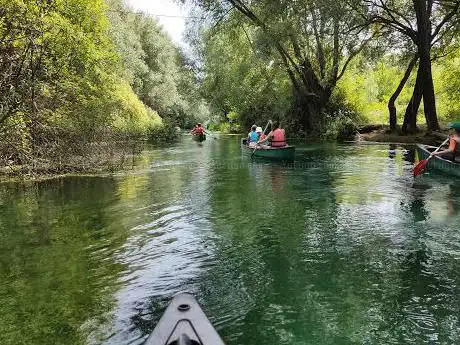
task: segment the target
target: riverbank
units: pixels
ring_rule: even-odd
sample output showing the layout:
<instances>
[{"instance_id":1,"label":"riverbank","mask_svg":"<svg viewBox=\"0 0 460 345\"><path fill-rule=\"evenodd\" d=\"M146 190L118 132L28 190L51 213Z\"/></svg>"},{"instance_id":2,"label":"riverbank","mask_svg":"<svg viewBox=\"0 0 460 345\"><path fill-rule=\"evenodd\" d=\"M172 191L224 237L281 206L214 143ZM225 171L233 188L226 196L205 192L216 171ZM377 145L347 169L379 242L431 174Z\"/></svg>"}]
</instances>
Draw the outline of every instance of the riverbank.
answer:
<instances>
[{"instance_id":1,"label":"riverbank","mask_svg":"<svg viewBox=\"0 0 460 345\"><path fill-rule=\"evenodd\" d=\"M94 136L96 140L88 141L83 136L74 135L71 140L56 140L46 145L35 145L32 150L24 150L20 154L0 155L0 182L15 180L45 180L70 175L92 175L117 172L132 169L143 150L150 145L162 147L180 139L180 134L174 126L168 125L154 127L147 136L136 135L124 133L117 133L110 131Z\"/></svg>"},{"instance_id":2,"label":"riverbank","mask_svg":"<svg viewBox=\"0 0 460 345\"><path fill-rule=\"evenodd\" d=\"M26 164L19 164L11 162L0 167L0 182L19 180L45 180L70 175L91 175L105 173L112 173L118 171L131 169L134 165L135 159L141 152L146 143L140 142L126 142L115 145L112 143L94 143L90 145L90 150L86 149L84 155L64 155L59 157L51 156L46 158L42 157L31 158Z\"/></svg>"},{"instance_id":3,"label":"riverbank","mask_svg":"<svg viewBox=\"0 0 460 345\"><path fill-rule=\"evenodd\" d=\"M360 141L373 142L398 143L405 144L415 144L420 143L428 145L438 145L448 137L448 131L446 128L436 132L427 133L424 128L420 128L419 132L412 134L404 134L400 131L390 132L387 126L379 125L367 125L361 127L355 137L355 141L362 142Z\"/></svg>"},{"instance_id":4,"label":"riverbank","mask_svg":"<svg viewBox=\"0 0 460 345\"><path fill-rule=\"evenodd\" d=\"M25 164L18 164L11 162L0 167L0 182L13 181L28 181L47 180L71 175L88 176L132 170L140 154L147 144L144 140L131 140L125 141L86 144L84 149L78 154L67 154L66 150L60 155L55 154L46 158L42 157L33 158ZM447 135L447 130L429 135L422 131L411 135L403 135L399 133L389 133L386 127L379 125L367 125L360 128L361 133L356 134L353 142L370 143L391 143L410 144L421 143L433 145L439 145ZM225 134L225 136L242 136L239 134ZM154 144L161 147L162 139ZM164 137L157 134L157 138Z\"/></svg>"}]
</instances>

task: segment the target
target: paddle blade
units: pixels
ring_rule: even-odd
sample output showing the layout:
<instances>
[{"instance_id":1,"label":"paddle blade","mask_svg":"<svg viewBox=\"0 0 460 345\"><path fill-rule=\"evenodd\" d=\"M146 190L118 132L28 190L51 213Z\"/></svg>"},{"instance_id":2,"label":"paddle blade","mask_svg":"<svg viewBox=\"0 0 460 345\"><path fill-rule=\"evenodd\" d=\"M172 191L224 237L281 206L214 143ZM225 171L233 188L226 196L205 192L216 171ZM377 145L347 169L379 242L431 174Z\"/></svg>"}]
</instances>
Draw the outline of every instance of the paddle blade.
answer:
<instances>
[{"instance_id":1,"label":"paddle blade","mask_svg":"<svg viewBox=\"0 0 460 345\"><path fill-rule=\"evenodd\" d=\"M413 176L416 177L424 172L425 169L429 161L427 158L426 160L422 160L414 167L413 172Z\"/></svg>"}]
</instances>

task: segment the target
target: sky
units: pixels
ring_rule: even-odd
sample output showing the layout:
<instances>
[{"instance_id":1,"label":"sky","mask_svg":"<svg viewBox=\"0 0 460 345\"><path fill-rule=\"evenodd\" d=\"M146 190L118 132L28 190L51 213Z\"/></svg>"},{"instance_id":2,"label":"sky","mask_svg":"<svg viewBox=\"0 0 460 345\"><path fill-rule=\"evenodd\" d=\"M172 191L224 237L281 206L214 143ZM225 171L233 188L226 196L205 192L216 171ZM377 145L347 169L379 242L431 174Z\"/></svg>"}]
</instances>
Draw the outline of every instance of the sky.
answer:
<instances>
[{"instance_id":1,"label":"sky","mask_svg":"<svg viewBox=\"0 0 460 345\"><path fill-rule=\"evenodd\" d=\"M180 6L173 0L125 0L129 5L136 10L145 12L155 16L165 30L175 43L181 46L186 45L183 39L183 35L185 28L185 19L180 17L188 16L186 9Z\"/></svg>"}]
</instances>

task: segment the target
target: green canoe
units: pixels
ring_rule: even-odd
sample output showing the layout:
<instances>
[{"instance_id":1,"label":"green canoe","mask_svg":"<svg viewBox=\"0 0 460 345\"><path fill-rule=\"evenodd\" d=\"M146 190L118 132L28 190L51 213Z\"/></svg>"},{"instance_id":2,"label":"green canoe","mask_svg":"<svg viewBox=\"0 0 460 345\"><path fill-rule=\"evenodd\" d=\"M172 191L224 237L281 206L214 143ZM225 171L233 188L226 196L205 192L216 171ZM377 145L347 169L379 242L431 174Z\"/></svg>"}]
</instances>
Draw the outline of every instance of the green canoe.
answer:
<instances>
[{"instance_id":1,"label":"green canoe","mask_svg":"<svg viewBox=\"0 0 460 345\"><path fill-rule=\"evenodd\" d=\"M274 160L289 161L293 161L295 158L295 146L288 145L284 147L276 148L262 148L258 147L254 152L254 148L248 147L247 143L247 139L243 138L241 141L241 149L243 153L256 157L265 158Z\"/></svg>"},{"instance_id":2,"label":"green canoe","mask_svg":"<svg viewBox=\"0 0 460 345\"><path fill-rule=\"evenodd\" d=\"M145 345L225 345L221 338L207 318L200 306L192 294L183 293L174 297L165 311L153 332L146 341Z\"/></svg>"},{"instance_id":3,"label":"green canoe","mask_svg":"<svg viewBox=\"0 0 460 345\"><path fill-rule=\"evenodd\" d=\"M200 134L202 135L192 135L193 140L198 142L202 142L206 140L206 135L204 134Z\"/></svg>"},{"instance_id":4,"label":"green canoe","mask_svg":"<svg viewBox=\"0 0 460 345\"><path fill-rule=\"evenodd\" d=\"M460 177L460 162L454 162L451 160L438 156L433 156L429 161L426 170L431 169L443 172L447 174ZM417 144L417 151L419 159L422 160L427 159L432 151L436 150L437 147L419 144Z\"/></svg>"}]
</instances>

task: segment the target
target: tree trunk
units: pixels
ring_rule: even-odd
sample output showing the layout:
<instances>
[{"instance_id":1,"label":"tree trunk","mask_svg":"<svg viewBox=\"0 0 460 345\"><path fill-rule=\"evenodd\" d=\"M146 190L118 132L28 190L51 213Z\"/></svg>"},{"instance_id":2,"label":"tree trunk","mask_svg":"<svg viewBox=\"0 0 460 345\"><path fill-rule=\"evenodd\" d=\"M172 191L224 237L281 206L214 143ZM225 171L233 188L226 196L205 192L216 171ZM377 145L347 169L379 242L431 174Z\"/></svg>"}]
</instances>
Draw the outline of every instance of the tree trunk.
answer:
<instances>
[{"instance_id":1,"label":"tree trunk","mask_svg":"<svg viewBox=\"0 0 460 345\"><path fill-rule=\"evenodd\" d=\"M437 116L433 80L431 66L431 42L432 38L431 21L431 16L433 1L419 0L413 0L413 3L417 21L417 40L416 42L420 59L419 68L420 76L420 80L422 87L424 105L424 109L427 126L429 131L439 130L439 126Z\"/></svg>"},{"instance_id":2,"label":"tree trunk","mask_svg":"<svg viewBox=\"0 0 460 345\"><path fill-rule=\"evenodd\" d=\"M439 130L439 125L437 116L436 107L434 88L431 65L431 61L429 49L424 48L425 52L421 55L420 60L420 67L422 71L423 94L424 110L428 131L434 131Z\"/></svg>"},{"instance_id":3,"label":"tree trunk","mask_svg":"<svg viewBox=\"0 0 460 345\"><path fill-rule=\"evenodd\" d=\"M305 131L314 131L317 127L317 122L320 117L320 107L316 102L312 102L311 97L306 97L304 93L299 93L294 88L295 106L295 110L297 113L296 117L300 120L299 123Z\"/></svg>"},{"instance_id":4,"label":"tree trunk","mask_svg":"<svg viewBox=\"0 0 460 345\"><path fill-rule=\"evenodd\" d=\"M390 98L388 103L389 115L389 119L390 127L391 131L395 131L397 124L397 113L395 103L396 100L399 96L410 75L415 64L419 56L414 56L410 62L406 70L404 75L399 84L397 88Z\"/></svg>"},{"instance_id":5,"label":"tree trunk","mask_svg":"<svg viewBox=\"0 0 460 345\"><path fill-rule=\"evenodd\" d=\"M403 126L402 127L402 132L406 134L409 133L414 133L416 130L416 123L417 113L422 99L423 93L422 73L419 65L417 77L412 96L410 101L406 109Z\"/></svg>"}]
</instances>

